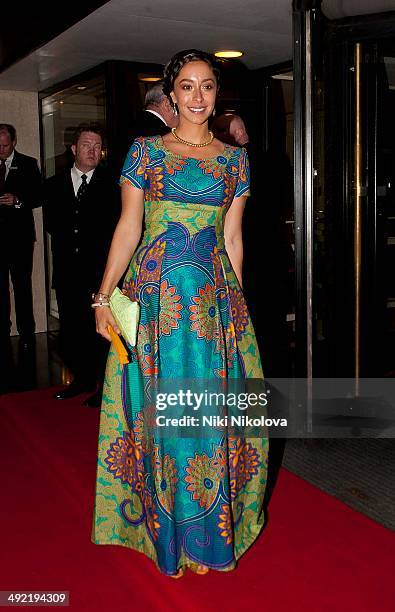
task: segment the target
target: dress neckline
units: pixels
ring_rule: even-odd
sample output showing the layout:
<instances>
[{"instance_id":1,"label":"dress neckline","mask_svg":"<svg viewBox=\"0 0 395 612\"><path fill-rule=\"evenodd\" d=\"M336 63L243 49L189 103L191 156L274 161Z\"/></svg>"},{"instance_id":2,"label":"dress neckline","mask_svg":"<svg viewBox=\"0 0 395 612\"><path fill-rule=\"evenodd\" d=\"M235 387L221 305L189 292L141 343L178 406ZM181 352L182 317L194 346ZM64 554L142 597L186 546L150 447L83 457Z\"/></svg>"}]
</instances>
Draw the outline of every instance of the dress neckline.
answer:
<instances>
[{"instance_id":1,"label":"dress neckline","mask_svg":"<svg viewBox=\"0 0 395 612\"><path fill-rule=\"evenodd\" d=\"M231 146L224 142L224 147L223 152L213 156L201 158L198 158L180 154L175 153L166 147L162 136L158 135L156 138L157 144L164 152L175 157L185 159L192 159L198 161L211 161L216 159L219 157L224 157L226 158Z\"/></svg>"}]
</instances>

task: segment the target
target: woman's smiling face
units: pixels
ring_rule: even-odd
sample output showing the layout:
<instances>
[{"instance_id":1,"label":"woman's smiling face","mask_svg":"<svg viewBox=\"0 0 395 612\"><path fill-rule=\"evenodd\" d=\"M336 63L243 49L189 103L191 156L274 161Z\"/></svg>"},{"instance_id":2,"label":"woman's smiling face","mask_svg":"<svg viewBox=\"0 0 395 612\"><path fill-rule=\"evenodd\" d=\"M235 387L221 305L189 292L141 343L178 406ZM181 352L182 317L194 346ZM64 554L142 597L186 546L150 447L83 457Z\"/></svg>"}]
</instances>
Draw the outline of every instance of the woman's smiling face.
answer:
<instances>
[{"instance_id":1,"label":"woman's smiling face","mask_svg":"<svg viewBox=\"0 0 395 612\"><path fill-rule=\"evenodd\" d=\"M174 88L171 94L172 101L177 104L180 116L190 122L200 125L207 121L214 109L217 91L217 85L216 78L210 66L206 62L197 60L189 62L183 66L174 82Z\"/></svg>"}]
</instances>

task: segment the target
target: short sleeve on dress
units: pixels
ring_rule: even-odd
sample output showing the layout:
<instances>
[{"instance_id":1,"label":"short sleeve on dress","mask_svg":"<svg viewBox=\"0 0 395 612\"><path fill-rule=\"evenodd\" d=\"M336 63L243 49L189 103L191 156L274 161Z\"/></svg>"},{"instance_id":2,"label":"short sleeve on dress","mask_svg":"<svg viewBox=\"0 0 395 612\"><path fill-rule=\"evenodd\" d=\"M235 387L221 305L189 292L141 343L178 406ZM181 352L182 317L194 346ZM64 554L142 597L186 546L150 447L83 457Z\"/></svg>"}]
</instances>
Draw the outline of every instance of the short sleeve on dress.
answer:
<instances>
[{"instance_id":1,"label":"short sleeve on dress","mask_svg":"<svg viewBox=\"0 0 395 612\"><path fill-rule=\"evenodd\" d=\"M239 158L239 169L238 180L234 197L246 196L250 196L250 169L248 155L246 149L242 148Z\"/></svg>"},{"instance_id":2,"label":"short sleeve on dress","mask_svg":"<svg viewBox=\"0 0 395 612\"><path fill-rule=\"evenodd\" d=\"M126 182L131 184L135 187L141 189L146 189L147 177L146 170L148 158L145 141L143 137L140 137L135 139L127 154L122 170L119 183L121 185Z\"/></svg>"}]
</instances>

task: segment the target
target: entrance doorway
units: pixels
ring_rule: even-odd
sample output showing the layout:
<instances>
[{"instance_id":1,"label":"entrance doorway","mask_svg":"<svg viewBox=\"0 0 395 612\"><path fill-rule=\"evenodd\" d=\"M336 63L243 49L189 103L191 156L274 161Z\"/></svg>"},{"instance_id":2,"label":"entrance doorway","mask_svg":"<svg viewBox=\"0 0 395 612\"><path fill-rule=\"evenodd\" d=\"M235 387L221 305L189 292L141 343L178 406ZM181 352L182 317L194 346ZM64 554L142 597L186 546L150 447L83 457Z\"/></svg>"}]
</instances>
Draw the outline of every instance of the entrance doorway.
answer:
<instances>
[{"instance_id":1,"label":"entrance doorway","mask_svg":"<svg viewBox=\"0 0 395 612\"><path fill-rule=\"evenodd\" d=\"M395 199L394 195L395 123L393 112L395 97L395 14L329 22L316 14L312 20L311 49L312 78L311 97L312 162L311 251L311 336L311 342L308 346L314 377L379 377L395 375Z\"/></svg>"}]
</instances>

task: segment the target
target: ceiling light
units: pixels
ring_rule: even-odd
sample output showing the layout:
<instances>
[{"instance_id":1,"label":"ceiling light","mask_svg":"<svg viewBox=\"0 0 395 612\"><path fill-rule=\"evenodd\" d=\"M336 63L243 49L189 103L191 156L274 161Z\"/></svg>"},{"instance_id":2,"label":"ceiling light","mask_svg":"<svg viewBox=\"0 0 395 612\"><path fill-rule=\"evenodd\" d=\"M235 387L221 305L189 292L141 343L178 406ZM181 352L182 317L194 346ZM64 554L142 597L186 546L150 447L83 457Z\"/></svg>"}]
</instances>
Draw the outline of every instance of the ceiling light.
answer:
<instances>
[{"instance_id":1,"label":"ceiling light","mask_svg":"<svg viewBox=\"0 0 395 612\"><path fill-rule=\"evenodd\" d=\"M139 80L143 82L156 82L161 80L161 77L147 76L143 76L145 77L139 77Z\"/></svg>"},{"instance_id":2,"label":"ceiling light","mask_svg":"<svg viewBox=\"0 0 395 612\"><path fill-rule=\"evenodd\" d=\"M77 89L82 91L83 90L87 89L86 88L86 86L78 86Z\"/></svg>"},{"instance_id":3,"label":"ceiling light","mask_svg":"<svg viewBox=\"0 0 395 612\"><path fill-rule=\"evenodd\" d=\"M237 58L242 56L245 54L241 51L237 50L221 50L223 51L219 51L215 52L215 56L221 58Z\"/></svg>"}]
</instances>

